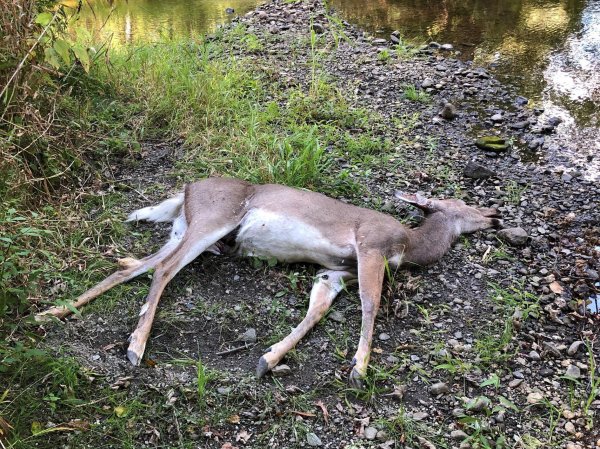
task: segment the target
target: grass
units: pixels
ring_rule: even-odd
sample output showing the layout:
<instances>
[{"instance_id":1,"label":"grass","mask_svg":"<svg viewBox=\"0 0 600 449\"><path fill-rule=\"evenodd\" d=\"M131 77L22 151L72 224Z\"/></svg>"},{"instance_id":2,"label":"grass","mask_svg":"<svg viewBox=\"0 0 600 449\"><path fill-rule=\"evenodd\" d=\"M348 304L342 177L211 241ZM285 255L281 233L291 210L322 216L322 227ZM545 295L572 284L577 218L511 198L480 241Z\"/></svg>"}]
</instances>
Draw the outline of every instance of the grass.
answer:
<instances>
[{"instance_id":1,"label":"grass","mask_svg":"<svg viewBox=\"0 0 600 449\"><path fill-rule=\"evenodd\" d=\"M408 100L423 103L431 103L431 96L426 92L420 89L418 89L413 85L405 85L403 91L404 97Z\"/></svg>"}]
</instances>

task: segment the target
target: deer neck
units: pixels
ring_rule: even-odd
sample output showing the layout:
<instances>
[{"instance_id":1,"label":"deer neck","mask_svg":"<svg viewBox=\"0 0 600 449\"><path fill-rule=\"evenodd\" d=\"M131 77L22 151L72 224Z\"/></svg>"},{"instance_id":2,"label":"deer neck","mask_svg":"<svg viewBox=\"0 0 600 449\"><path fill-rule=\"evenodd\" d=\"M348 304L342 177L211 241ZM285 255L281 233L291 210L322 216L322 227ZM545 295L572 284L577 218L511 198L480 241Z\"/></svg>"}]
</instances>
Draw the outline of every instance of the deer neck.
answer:
<instances>
[{"instance_id":1,"label":"deer neck","mask_svg":"<svg viewBox=\"0 0 600 449\"><path fill-rule=\"evenodd\" d=\"M420 227L409 230L408 244L403 259L403 264L424 266L434 263L442 257L450 249L453 242L461 234L454 221L450 219L444 214L439 211L428 216Z\"/></svg>"}]
</instances>

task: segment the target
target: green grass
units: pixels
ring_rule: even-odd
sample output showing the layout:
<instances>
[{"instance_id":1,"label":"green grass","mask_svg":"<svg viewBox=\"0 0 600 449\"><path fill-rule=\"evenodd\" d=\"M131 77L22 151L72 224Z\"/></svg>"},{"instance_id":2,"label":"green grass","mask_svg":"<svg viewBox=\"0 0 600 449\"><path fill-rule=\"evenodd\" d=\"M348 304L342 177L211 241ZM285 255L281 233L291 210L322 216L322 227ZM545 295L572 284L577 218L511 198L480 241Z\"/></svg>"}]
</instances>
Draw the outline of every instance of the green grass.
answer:
<instances>
[{"instance_id":1,"label":"green grass","mask_svg":"<svg viewBox=\"0 0 600 449\"><path fill-rule=\"evenodd\" d=\"M422 90L418 89L413 85L405 85L403 90L404 96L408 100L423 103L431 103L431 96L426 92Z\"/></svg>"}]
</instances>

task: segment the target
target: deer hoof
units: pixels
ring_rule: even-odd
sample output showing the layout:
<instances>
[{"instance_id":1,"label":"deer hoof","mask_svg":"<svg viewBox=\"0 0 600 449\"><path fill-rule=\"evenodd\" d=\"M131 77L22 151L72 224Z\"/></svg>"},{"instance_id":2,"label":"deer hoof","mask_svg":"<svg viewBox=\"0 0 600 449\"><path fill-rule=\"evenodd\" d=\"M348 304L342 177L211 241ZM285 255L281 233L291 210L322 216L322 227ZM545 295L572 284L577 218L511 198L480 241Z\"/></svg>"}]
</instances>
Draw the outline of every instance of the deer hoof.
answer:
<instances>
[{"instance_id":1,"label":"deer hoof","mask_svg":"<svg viewBox=\"0 0 600 449\"><path fill-rule=\"evenodd\" d=\"M256 377L260 379L261 378L270 370L268 363L264 356L261 356L258 363L256 370Z\"/></svg>"},{"instance_id":2,"label":"deer hoof","mask_svg":"<svg viewBox=\"0 0 600 449\"><path fill-rule=\"evenodd\" d=\"M358 372L356 368L354 368L351 373L349 377L349 383L352 388L359 389L363 389L363 381L364 375L363 375Z\"/></svg>"},{"instance_id":3,"label":"deer hoof","mask_svg":"<svg viewBox=\"0 0 600 449\"><path fill-rule=\"evenodd\" d=\"M131 363L135 366L139 366L141 362L142 356L142 354L139 354L135 351L131 349L128 349L127 353L127 357Z\"/></svg>"}]
</instances>

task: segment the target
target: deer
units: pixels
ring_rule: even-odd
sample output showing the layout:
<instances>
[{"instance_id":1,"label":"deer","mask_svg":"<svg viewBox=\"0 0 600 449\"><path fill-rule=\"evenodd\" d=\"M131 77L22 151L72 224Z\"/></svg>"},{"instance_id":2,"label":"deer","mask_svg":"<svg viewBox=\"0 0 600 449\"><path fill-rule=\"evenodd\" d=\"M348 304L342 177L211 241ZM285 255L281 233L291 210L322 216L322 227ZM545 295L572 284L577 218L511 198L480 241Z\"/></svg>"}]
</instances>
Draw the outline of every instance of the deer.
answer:
<instances>
[{"instance_id":1,"label":"deer","mask_svg":"<svg viewBox=\"0 0 600 449\"><path fill-rule=\"evenodd\" d=\"M315 276L305 317L284 339L273 345L260 357L255 373L259 379L275 367L326 314L338 294L350 283L358 282L362 316L361 331L349 378L350 385L360 388L367 372L376 316L379 309L386 267L425 266L438 261L460 235L503 226L497 209L472 207L457 199L428 199L419 194L395 192L397 198L422 210L425 217L420 227L410 228L386 213L352 205L316 192L274 184L253 184L233 178L211 177L185 186L184 191L156 205L133 211L126 221L172 222L171 236L160 250L142 259L126 258L118 260L119 269L67 305L53 307L35 316L39 321L50 317L63 318L113 287L154 269L150 290L140 311L138 325L130 336L127 357L133 365L140 365L160 298L166 286L178 272L204 252L271 258L284 263L305 262L323 267Z\"/></svg>"}]
</instances>

